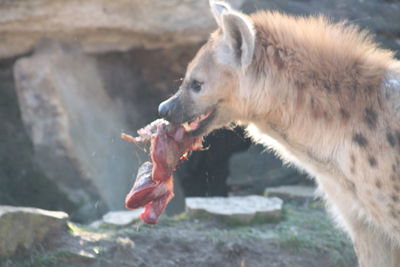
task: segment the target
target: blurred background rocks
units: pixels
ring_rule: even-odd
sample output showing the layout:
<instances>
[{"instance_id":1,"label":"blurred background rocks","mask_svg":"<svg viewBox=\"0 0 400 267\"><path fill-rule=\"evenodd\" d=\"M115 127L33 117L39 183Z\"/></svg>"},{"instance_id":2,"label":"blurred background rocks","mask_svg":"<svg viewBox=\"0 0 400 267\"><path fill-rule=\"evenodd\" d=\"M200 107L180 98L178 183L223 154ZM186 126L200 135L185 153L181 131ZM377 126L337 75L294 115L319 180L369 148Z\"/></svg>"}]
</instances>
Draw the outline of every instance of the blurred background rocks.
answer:
<instances>
[{"instance_id":1,"label":"blurred background rocks","mask_svg":"<svg viewBox=\"0 0 400 267\"><path fill-rule=\"evenodd\" d=\"M157 105L178 88L187 64L215 26L206 0L118 0L114 1L94 0L83 1L37 0L0 0L0 205L31 206L68 212L75 221L92 221L110 210L123 209L124 198L133 183L137 167L149 157L141 149L120 140L119 135L122 131L132 133L157 117ZM182 211L184 195L197 196L263 194L265 187L303 183L307 180L291 168L282 168L281 162L245 138L242 129L218 131L206 138L207 151L197 152L177 170L176 178L177 195L169 207L170 214ZM294 14L325 14L336 20L346 19L372 31L382 46L400 52L400 2L386 0L233 0L228 2L248 13L261 9L275 9Z\"/></svg>"},{"instance_id":2,"label":"blurred background rocks","mask_svg":"<svg viewBox=\"0 0 400 267\"><path fill-rule=\"evenodd\" d=\"M0 5L0 31L2 38L0 45L0 58L10 57L31 51L44 38L62 42L72 42L78 44L84 52L93 53L115 51L124 51L141 47L149 49L169 47L182 44L186 45L201 42L207 38L214 23L209 11L208 2L192 0L187 1L175 0L118 0L114 1L98 0L81 1L77 0L68 1L56 0L27 0L17 1L1 0ZM234 6L239 7L243 0L230 1Z\"/></svg>"}]
</instances>

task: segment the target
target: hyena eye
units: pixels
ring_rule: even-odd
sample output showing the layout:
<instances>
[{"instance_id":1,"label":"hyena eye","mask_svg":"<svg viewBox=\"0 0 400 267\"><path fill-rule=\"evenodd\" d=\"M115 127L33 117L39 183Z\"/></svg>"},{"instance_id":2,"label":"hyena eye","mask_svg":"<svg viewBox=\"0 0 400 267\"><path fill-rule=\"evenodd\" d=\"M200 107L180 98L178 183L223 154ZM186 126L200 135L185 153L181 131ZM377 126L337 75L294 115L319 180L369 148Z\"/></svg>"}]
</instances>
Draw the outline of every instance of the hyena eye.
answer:
<instances>
[{"instance_id":1,"label":"hyena eye","mask_svg":"<svg viewBox=\"0 0 400 267\"><path fill-rule=\"evenodd\" d=\"M201 90L202 86L203 83L196 80L193 80L191 83L190 87L193 91L198 92Z\"/></svg>"}]
</instances>

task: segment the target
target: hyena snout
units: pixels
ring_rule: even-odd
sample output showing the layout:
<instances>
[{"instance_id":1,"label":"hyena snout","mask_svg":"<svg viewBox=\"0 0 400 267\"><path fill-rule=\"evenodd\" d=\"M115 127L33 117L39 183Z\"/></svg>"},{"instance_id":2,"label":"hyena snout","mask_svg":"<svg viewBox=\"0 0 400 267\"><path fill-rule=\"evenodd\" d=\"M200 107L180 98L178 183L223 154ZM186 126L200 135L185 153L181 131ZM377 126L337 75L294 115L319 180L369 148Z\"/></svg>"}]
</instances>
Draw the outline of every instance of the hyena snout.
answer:
<instances>
[{"instance_id":1,"label":"hyena snout","mask_svg":"<svg viewBox=\"0 0 400 267\"><path fill-rule=\"evenodd\" d=\"M158 110L159 116L174 124L180 124L184 122L185 122L185 116L183 110L182 104L178 97L174 96L164 101L159 105Z\"/></svg>"},{"instance_id":2,"label":"hyena snout","mask_svg":"<svg viewBox=\"0 0 400 267\"><path fill-rule=\"evenodd\" d=\"M168 119L169 116L170 118L170 110L171 110L169 106L170 106L170 102L169 99L168 99L159 104L158 111L159 116L163 118Z\"/></svg>"}]
</instances>

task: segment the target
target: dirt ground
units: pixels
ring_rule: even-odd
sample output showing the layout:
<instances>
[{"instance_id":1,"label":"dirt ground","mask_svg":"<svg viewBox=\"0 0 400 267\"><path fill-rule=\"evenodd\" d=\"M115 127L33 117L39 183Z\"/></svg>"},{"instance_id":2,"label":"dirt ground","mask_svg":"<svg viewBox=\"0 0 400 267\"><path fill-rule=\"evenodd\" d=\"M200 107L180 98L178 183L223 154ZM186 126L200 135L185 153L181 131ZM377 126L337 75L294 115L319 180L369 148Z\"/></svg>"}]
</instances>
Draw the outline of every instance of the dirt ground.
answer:
<instances>
[{"instance_id":1,"label":"dirt ground","mask_svg":"<svg viewBox=\"0 0 400 267\"><path fill-rule=\"evenodd\" d=\"M121 228L107 228L95 229L87 226L69 223L67 231L52 236L50 240L35 247L33 251L27 252L20 252L18 256L3 262L1 266L141 266L161 267L176 266L237 266L243 267L272 266L287 267L291 266L302 267L356 266L355 256L350 242L344 233L334 227L320 202L300 203L285 203L283 220L278 223L260 223L249 225L237 225L218 221L212 218L190 218L186 213L170 218L164 217L156 226L149 226L139 223Z\"/></svg>"}]
</instances>

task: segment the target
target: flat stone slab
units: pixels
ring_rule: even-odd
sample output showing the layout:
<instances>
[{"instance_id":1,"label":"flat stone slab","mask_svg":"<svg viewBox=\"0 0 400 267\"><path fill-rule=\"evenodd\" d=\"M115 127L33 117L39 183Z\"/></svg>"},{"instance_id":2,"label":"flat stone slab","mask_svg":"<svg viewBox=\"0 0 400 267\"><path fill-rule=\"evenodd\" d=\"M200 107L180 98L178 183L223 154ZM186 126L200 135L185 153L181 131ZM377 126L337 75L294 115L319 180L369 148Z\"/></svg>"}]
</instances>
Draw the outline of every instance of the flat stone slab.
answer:
<instances>
[{"instance_id":1,"label":"flat stone slab","mask_svg":"<svg viewBox=\"0 0 400 267\"><path fill-rule=\"evenodd\" d=\"M102 220L104 224L120 226L125 226L131 224L140 220L139 215L143 212L144 208L140 208L140 209L131 210L127 211L111 211L104 215L102 219Z\"/></svg>"},{"instance_id":2,"label":"flat stone slab","mask_svg":"<svg viewBox=\"0 0 400 267\"><path fill-rule=\"evenodd\" d=\"M41 241L50 235L50 234L60 230L63 228L67 229L66 224L68 217L67 213L56 211L49 211L36 208L5 206L0 206L0 258L13 255L17 248L30 249L33 244Z\"/></svg>"},{"instance_id":3,"label":"flat stone slab","mask_svg":"<svg viewBox=\"0 0 400 267\"><path fill-rule=\"evenodd\" d=\"M206 215L216 217L225 221L233 223L249 223L257 221L262 222L274 222L280 219L282 209L283 201L276 197L269 198L262 196L251 195L253 196L212 197L190 197L186 198L186 208L189 215L196 216L202 216Z\"/></svg>"},{"instance_id":4,"label":"flat stone slab","mask_svg":"<svg viewBox=\"0 0 400 267\"><path fill-rule=\"evenodd\" d=\"M293 185L289 186L283 186L267 188L266 187L264 195L268 197L278 197L284 200L305 200L314 199L315 197L315 187L309 186L296 185Z\"/></svg>"}]
</instances>

